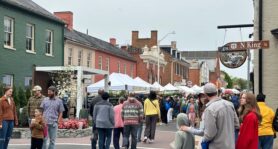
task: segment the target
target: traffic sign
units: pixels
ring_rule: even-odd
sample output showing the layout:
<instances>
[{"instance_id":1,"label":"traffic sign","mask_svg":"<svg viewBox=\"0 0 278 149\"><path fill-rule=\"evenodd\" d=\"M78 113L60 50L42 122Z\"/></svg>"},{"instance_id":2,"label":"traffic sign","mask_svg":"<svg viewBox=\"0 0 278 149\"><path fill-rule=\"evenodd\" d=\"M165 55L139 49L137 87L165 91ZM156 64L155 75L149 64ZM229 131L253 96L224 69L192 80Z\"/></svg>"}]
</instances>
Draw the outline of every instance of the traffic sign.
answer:
<instances>
[{"instance_id":1,"label":"traffic sign","mask_svg":"<svg viewBox=\"0 0 278 149\"><path fill-rule=\"evenodd\" d=\"M267 40L263 40L265 41L253 41L237 42L231 42L226 44L222 47L218 48L219 52L228 52L241 51L245 51L247 49L268 49L269 47L269 41Z\"/></svg>"}]
</instances>

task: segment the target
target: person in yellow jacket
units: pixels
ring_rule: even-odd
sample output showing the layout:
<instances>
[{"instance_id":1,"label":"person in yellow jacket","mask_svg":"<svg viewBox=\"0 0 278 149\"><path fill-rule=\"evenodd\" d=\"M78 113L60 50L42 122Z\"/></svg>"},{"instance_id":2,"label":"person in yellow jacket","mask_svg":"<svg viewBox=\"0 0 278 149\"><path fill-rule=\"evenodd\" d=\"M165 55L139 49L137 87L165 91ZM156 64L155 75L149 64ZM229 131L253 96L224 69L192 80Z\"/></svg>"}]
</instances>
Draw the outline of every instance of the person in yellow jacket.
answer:
<instances>
[{"instance_id":1,"label":"person in yellow jacket","mask_svg":"<svg viewBox=\"0 0 278 149\"><path fill-rule=\"evenodd\" d=\"M262 117L262 121L260 125L259 126L258 135L259 133L259 149L272 149L273 147L274 133L275 133L272 125L273 121L275 115L273 110L269 107L266 105L265 100L265 95L260 93L260 94L257 95L257 101Z\"/></svg>"},{"instance_id":2,"label":"person in yellow jacket","mask_svg":"<svg viewBox=\"0 0 278 149\"><path fill-rule=\"evenodd\" d=\"M144 134L144 138L143 142L147 142L150 143L154 142L155 133L156 129L156 124L158 120L160 117L160 111L159 102L157 98L156 92L152 91L151 90L149 96L144 102L144 110L146 125Z\"/></svg>"}]
</instances>

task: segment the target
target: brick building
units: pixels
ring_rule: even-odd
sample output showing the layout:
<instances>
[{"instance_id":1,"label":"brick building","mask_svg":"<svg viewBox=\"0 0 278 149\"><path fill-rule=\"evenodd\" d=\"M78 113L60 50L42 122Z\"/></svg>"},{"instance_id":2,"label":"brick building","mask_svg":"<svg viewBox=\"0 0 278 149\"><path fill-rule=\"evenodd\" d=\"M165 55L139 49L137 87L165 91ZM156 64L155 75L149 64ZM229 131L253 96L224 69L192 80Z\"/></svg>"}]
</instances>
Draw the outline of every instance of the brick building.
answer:
<instances>
[{"instance_id":1,"label":"brick building","mask_svg":"<svg viewBox=\"0 0 278 149\"><path fill-rule=\"evenodd\" d=\"M188 61L191 65L189 72L189 78L188 80L192 82L193 85L201 85L205 83L210 82L215 83L219 88L222 86L219 86L220 72L220 64L219 60L218 53L217 51L183 51L182 53L181 51L181 56Z\"/></svg>"},{"instance_id":2,"label":"brick building","mask_svg":"<svg viewBox=\"0 0 278 149\"><path fill-rule=\"evenodd\" d=\"M134 58L125 51L122 50L116 46L116 38L111 38L109 42L104 41L84 33L82 33L73 29L73 13L68 11L63 12L55 12L55 15L62 19L66 22L65 34L65 38L64 61L65 66L83 66L91 68L99 69L104 70L108 70L110 74L114 72L118 72L122 73L127 74L132 77L136 77L136 62ZM94 75L91 82L95 82L103 79L103 75Z\"/></svg>"},{"instance_id":3,"label":"brick building","mask_svg":"<svg viewBox=\"0 0 278 149\"><path fill-rule=\"evenodd\" d=\"M139 31L132 31L132 45L128 47L122 47L122 49L126 50L136 59L137 63L137 75L147 82L152 83L158 80L158 50L157 46L158 38L157 39L158 34L157 31L151 31L151 38L139 38ZM177 82L181 82L187 78L188 74L188 70L189 64L182 60L181 59L179 54L171 54L175 52L178 53L175 45L171 45L169 46L161 46L160 49L159 59L160 73L159 81L161 85L165 85L169 83L173 84Z\"/></svg>"}]
</instances>

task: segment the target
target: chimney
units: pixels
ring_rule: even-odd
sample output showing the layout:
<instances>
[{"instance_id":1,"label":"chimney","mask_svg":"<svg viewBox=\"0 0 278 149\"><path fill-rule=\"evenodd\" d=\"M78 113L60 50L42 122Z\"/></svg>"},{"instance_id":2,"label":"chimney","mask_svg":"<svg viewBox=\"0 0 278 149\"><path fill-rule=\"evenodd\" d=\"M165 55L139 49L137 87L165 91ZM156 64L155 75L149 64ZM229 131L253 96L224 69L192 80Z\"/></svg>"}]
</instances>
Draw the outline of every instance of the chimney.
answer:
<instances>
[{"instance_id":1,"label":"chimney","mask_svg":"<svg viewBox=\"0 0 278 149\"><path fill-rule=\"evenodd\" d=\"M66 24L67 29L72 30L73 30L73 13L70 11L65 11L61 12L54 12L54 15L63 20Z\"/></svg>"},{"instance_id":2,"label":"chimney","mask_svg":"<svg viewBox=\"0 0 278 149\"><path fill-rule=\"evenodd\" d=\"M110 38L110 44L113 44L111 45L116 46L116 38Z\"/></svg>"},{"instance_id":3,"label":"chimney","mask_svg":"<svg viewBox=\"0 0 278 149\"><path fill-rule=\"evenodd\" d=\"M157 42L158 31L156 30L152 30L151 33L151 39L153 44L154 42L154 45L157 45L158 40Z\"/></svg>"},{"instance_id":4,"label":"chimney","mask_svg":"<svg viewBox=\"0 0 278 149\"><path fill-rule=\"evenodd\" d=\"M128 46L127 45L123 45L122 47L121 45L121 50L127 51L128 50Z\"/></svg>"},{"instance_id":5,"label":"chimney","mask_svg":"<svg viewBox=\"0 0 278 149\"><path fill-rule=\"evenodd\" d=\"M139 37L139 31L132 31L132 43L131 43L133 46L137 44L137 41Z\"/></svg>"},{"instance_id":6,"label":"chimney","mask_svg":"<svg viewBox=\"0 0 278 149\"><path fill-rule=\"evenodd\" d=\"M176 44L177 44L176 41L172 41L171 44L171 48L175 50L177 49Z\"/></svg>"}]
</instances>

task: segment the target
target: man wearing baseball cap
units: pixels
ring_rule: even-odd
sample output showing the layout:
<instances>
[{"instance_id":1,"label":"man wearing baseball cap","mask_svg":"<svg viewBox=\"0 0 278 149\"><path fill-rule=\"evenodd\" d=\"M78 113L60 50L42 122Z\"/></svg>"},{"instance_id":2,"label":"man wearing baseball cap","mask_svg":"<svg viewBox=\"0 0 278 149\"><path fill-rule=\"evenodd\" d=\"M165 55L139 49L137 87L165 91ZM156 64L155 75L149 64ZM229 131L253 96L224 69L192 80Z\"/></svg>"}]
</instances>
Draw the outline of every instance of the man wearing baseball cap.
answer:
<instances>
[{"instance_id":1,"label":"man wearing baseball cap","mask_svg":"<svg viewBox=\"0 0 278 149\"><path fill-rule=\"evenodd\" d=\"M38 85L37 85L32 89L33 93L33 96L29 98L29 100L27 104L28 112L29 119L29 123L30 123L32 118L34 118L35 109L41 108L40 107L41 103L45 97L46 96L42 95L41 90L42 92L42 88Z\"/></svg>"},{"instance_id":2,"label":"man wearing baseball cap","mask_svg":"<svg viewBox=\"0 0 278 149\"><path fill-rule=\"evenodd\" d=\"M204 92L207 97L209 101L206 105L206 108L204 112L204 128L205 126L204 133L203 142L209 142L209 148L222 149L234 149L235 147L235 129L239 129L239 121L236 112L232 103L222 99L217 96L217 89L215 85L211 83L207 83L204 87Z\"/></svg>"}]
</instances>

